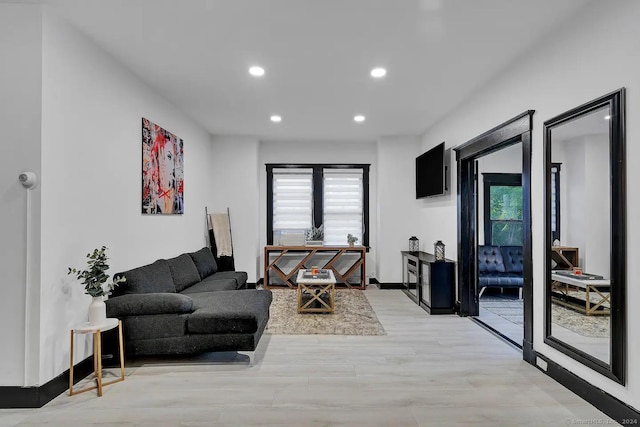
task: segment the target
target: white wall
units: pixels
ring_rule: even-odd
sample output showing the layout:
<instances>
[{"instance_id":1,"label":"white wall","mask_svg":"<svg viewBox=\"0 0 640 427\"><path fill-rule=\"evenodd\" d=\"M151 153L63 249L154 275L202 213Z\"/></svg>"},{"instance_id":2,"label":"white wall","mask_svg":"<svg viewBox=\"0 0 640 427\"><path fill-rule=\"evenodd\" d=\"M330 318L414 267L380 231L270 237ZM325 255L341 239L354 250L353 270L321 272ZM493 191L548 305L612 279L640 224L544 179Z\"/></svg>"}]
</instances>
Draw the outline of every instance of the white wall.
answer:
<instances>
[{"instance_id":1,"label":"white wall","mask_svg":"<svg viewBox=\"0 0 640 427\"><path fill-rule=\"evenodd\" d=\"M5 348L0 366L0 386L28 385L32 380L37 362L37 309L32 311L26 318L36 320L31 334L25 334L25 310L38 302L37 292L30 292L29 303L25 303L27 284L30 290L38 288L40 256L39 243L41 186L27 192L18 182L18 174L27 168L41 173L40 149L42 36L40 7L35 5L0 4L0 53L2 60L0 71L0 127L2 131L2 141L0 145L0 199L2 206L0 233L2 240L0 247L0 281L2 288L0 311L3 320L0 324L0 340ZM29 340L26 353L34 357L28 370L25 365L25 340ZM27 264L27 225L31 231L29 264ZM31 220L27 223L27 197L31 205ZM30 271L28 284L26 271L27 267Z\"/></svg>"},{"instance_id":2,"label":"white wall","mask_svg":"<svg viewBox=\"0 0 640 427\"><path fill-rule=\"evenodd\" d=\"M383 282L401 282L401 265L399 251L405 249L409 236L420 231L416 208L414 167L419 148L417 137L383 137L377 142L324 142L258 141L254 137L236 136L213 136L214 151L212 164L214 182L223 184L216 184L209 207L219 210L230 208L236 267L249 273L249 281L256 282L263 274L263 248L266 244L266 163L370 163L370 251L367 257L367 277L374 277Z\"/></svg>"},{"instance_id":3,"label":"white wall","mask_svg":"<svg viewBox=\"0 0 640 427\"><path fill-rule=\"evenodd\" d=\"M586 185L589 190L585 195L588 205L584 212L589 225L585 232L585 251L582 255L584 262L584 267L587 272L591 271L610 279L610 243L611 239L610 230L610 206L611 194L610 189L609 150L608 137L595 136L586 139L585 166L588 172L586 176Z\"/></svg>"},{"instance_id":4,"label":"white wall","mask_svg":"<svg viewBox=\"0 0 640 427\"><path fill-rule=\"evenodd\" d=\"M449 190L446 195L422 199L418 200L418 213L420 224L420 232L417 236L420 240L420 249L428 253L434 253L434 243L440 239L445 245L445 258L457 261L457 225L456 218L457 212L456 203L457 191L456 166L455 153L450 149L458 145L442 137L432 138L426 134L422 138L422 148L418 155L445 141L446 153L450 153L450 171L448 172Z\"/></svg>"},{"instance_id":5,"label":"white wall","mask_svg":"<svg viewBox=\"0 0 640 427\"><path fill-rule=\"evenodd\" d=\"M68 369L69 352L68 335L71 325L86 320L89 298L80 284L66 275L67 266L84 266L86 252L102 245L108 246L112 273L149 263L158 258L168 258L204 247L206 240L204 208L213 193L211 160L213 156L210 135L186 117L167 100L160 97L140 79L123 68L107 54L45 8L43 25L42 86L42 273L40 314L40 362L39 385ZM141 117L147 118L184 139L185 215L141 215ZM88 342L79 340L76 361L91 354Z\"/></svg>"},{"instance_id":6,"label":"white wall","mask_svg":"<svg viewBox=\"0 0 640 427\"><path fill-rule=\"evenodd\" d=\"M235 269L248 272L248 282L255 283L261 275L260 264L261 249L259 242L260 185L259 180L262 176L258 158L259 152L259 144L256 138L237 136L213 136L213 155L211 161L211 167L213 175L212 186L213 192L209 206L210 211L223 212L229 207L234 253Z\"/></svg>"},{"instance_id":7,"label":"white wall","mask_svg":"<svg viewBox=\"0 0 640 427\"><path fill-rule=\"evenodd\" d=\"M378 235L375 225L377 221L377 210L373 207L377 206L377 159L375 142L320 142L260 141L259 160L260 209L259 213L260 229L259 236L260 240L259 248L266 246L266 163L316 163L339 164L371 164L369 175L369 193L370 209L369 228L371 249L367 256L367 277L374 277L377 270L376 260L378 247ZM261 259L259 268L263 268L263 260Z\"/></svg>"},{"instance_id":8,"label":"white wall","mask_svg":"<svg viewBox=\"0 0 640 427\"><path fill-rule=\"evenodd\" d=\"M557 33L550 34L541 43L539 48L526 53L511 67L486 84L475 94L424 134L422 147L427 148L445 139L448 146L456 146L529 109L534 109L532 143L533 150L532 179L534 322L534 347L536 351L555 361L591 383L636 408L640 408L640 365L628 362L627 386L619 385L544 344L543 304L544 298L544 201L543 122L563 112L624 86L627 90L627 182L631 184L640 178L640 169L633 166L640 161L640 151L634 142L640 132L640 121L635 119L640 109L640 43L640 28L637 24L637 18L640 14L640 1L622 0L614 2L593 2ZM456 241L456 198L451 198L448 203L436 208L424 207L421 212L425 233L451 241ZM636 261L640 256L640 247L631 243L640 239L640 227L632 216L640 207L640 193L627 191L627 241L627 268L629 279L640 275L640 266ZM627 325L640 324L640 311L632 309L640 302L640 288L630 279L627 289ZM627 348L627 361L640 360L640 339L630 333Z\"/></svg>"},{"instance_id":9,"label":"white wall","mask_svg":"<svg viewBox=\"0 0 640 427\"><path fill-rule=\"evenodd\" d=\"M384 137L379 139L377 145L377 224L377 261L378 269L376 278L382 283L402 283L402 268L400 251L408 249L408 239L415 234L423 242L420 233L420 221L417 208L421 202L416 199L415 160L420 153L419 137L406 137Z\"/></svg>"},{"instance_id":10,"label":"white wall","mask_svg":"<svg viewBox=\"0 0 640 427\"><path fill-rule=\"evenodd\" d=\"M560 174L560 204L561 246L579 247L579 265L587 272L610 278L610 264L609 260L610 248L610 179L608 135L586 135L552 144L552 158L554 162L562 163Z\"/></svg>"}]
</instances>

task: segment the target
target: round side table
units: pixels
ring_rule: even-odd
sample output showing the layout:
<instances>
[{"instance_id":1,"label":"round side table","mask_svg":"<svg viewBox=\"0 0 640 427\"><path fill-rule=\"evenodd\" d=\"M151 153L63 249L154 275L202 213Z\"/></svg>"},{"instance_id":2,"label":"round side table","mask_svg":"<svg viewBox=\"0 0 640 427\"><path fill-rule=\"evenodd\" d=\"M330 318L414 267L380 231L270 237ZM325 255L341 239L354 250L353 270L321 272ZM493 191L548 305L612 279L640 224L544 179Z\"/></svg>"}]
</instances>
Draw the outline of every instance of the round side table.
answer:
<instances>
[{"instance_id":1,"label":"round side table","mask_svg":"<svg viewBox=\"0 0 640 427\"><path fill-rule=\"evenodd\" d=\"M123 336L122 333L122 322L116 318L108 318L100 324L92 325L87 322L78 325L71 329L70 336L70 355L69 394L70 396L94 389L97 389L98 396L102 396L103 386L112 384L117 382L124 381L125 377L124 364ZM96 382L96 386L88 387L78 391L73 391L74 367L73 359L74 353L74 339L76 334L93 334L94 366L94 374ZM102 378L102 348L101 333L118 327L118 337L121 375L118 379L103 383Z\"/></svg>"}]
</instances>

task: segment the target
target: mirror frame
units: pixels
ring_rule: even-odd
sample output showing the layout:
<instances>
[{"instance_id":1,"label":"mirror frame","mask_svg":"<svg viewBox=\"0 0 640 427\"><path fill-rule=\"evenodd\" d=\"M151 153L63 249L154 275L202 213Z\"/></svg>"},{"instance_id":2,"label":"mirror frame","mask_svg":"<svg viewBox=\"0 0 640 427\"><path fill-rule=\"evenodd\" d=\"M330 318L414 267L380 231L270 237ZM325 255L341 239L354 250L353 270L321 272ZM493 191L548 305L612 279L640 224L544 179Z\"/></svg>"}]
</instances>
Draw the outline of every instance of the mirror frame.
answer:
<instances>
[{"instance_id":1,"label":"mirror frame","mask_svg":"<svg viewBox=\"0 0 640 427\"><path fill-rule=\"evenodd\" d=\"M625 385L626 369L626 270L626 176L625 153L625 87L570 110L544 122L545 182L545 327L544 343L550 346L594 370L621 384ZM610 262L611 289L610 326L610 357L608 363L597 358L552 336L551 323L551 262L550 249L552 245L551 218L551 204L549 195L551 194L551 163L552 129L605 106L609 106L611 114L609 126L610 176L611 199L610 204L611 251Z\"/></svg>"}]
</instances>

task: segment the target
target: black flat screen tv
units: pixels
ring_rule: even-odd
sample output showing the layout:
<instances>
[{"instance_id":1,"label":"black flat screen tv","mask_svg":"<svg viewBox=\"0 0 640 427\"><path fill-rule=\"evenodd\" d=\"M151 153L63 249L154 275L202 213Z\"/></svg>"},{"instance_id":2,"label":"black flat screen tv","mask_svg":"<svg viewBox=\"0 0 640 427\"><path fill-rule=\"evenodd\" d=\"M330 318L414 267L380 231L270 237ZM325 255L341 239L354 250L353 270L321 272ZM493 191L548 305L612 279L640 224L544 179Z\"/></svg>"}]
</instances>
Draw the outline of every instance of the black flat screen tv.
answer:
<instances>
[{"instance_id":1,"label":"black flat screen tv","mask_svg":"<svg viewBox=\"0 0 640 427\"><path fill-rule=\"evenodd\" d=\"M448 173L447 150L445 150L445 143L442 142L416 158L416 197L417 199L444 195L448 193Z\"/></svg>"}]
</instances>

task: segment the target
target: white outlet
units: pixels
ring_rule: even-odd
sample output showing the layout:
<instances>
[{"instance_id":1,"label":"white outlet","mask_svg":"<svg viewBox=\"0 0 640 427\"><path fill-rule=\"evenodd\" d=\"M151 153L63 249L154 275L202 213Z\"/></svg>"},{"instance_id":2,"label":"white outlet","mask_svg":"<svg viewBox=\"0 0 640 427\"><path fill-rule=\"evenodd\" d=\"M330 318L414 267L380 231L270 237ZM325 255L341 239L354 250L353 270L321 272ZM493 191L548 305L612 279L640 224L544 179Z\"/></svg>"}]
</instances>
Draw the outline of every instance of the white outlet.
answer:
<instances>
[{"instance_id":1,"label":"white outlet","mask_svg":"<svg viewBox=\"0 0 640 427\"><path fill-rule=\"evenodd\" d=\"M548 367L548 363L543 359L539 357L537 357L536 360L536 365L541 369L546 372Z\"/></svg>"}]
</instances>

